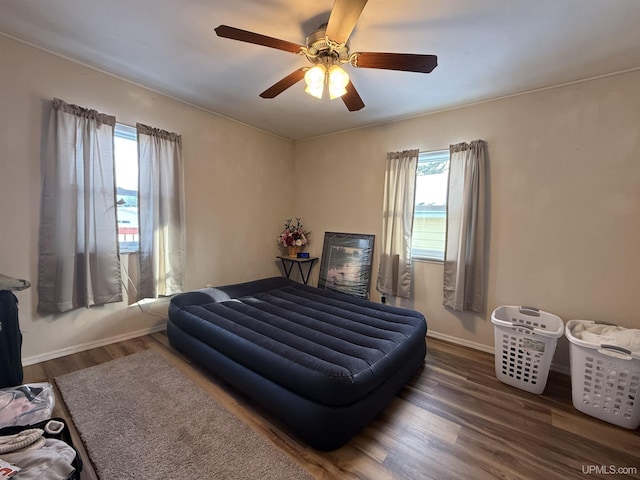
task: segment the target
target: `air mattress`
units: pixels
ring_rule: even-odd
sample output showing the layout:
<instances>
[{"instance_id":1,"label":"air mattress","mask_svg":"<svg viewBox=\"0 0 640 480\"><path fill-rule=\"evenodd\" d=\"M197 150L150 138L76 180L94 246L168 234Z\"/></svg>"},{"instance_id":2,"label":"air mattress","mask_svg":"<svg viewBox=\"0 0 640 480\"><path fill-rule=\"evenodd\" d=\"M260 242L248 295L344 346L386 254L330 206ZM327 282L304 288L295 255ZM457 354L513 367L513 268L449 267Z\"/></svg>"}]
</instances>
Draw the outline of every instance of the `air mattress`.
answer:
<instances>
[{"instance_id":1,"label":"air mattress","mask_svg":"<svg viewBox=\"0 0 640 480\"><path fill-rule=\"evenodd\" d=\"M172 298L169 309L168 336L171 344L249 396L313 447L323 450L338 448L365 426L384 408L424 362L426 325L423 315L416 311L389 306L335 292L302 285L280 276L244 283L183 293Z\"/></svg>"}]
</instances>

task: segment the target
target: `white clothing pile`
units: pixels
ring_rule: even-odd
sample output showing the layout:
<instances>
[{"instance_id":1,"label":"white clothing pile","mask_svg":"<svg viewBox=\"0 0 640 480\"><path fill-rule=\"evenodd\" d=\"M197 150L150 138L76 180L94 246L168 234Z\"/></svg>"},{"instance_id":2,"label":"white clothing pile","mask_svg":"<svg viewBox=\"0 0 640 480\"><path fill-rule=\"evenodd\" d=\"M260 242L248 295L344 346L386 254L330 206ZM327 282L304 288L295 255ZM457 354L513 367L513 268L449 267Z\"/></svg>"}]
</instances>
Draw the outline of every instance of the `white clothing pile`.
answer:
<instances>
[{"instance_id":1,"label":"white clothing pile","mask_svg":"<svg viewBox=\"0 0 640 480\"><path fill-rule=\"evenodd\" d=\"M0 436L0 473L5 472L6 476L0 478L10 478L14 476L22 480L66 480L75 470L72 464L76 457L76 451L63 441L51 438L43 438L43 429L29 429L13 435Z\"/></svg>"},{"instance_id":2,"label":"white clothing pile","mask_svg":"<svg viewBox=\"0 0 640 480\"><path fill-rule=\"evenodd\" d=\"M583 322L578 322L571 332L573 336L584 341L597 345L611 345L624 348L636 354L640 355L640 329L630 329L614 325L603 324Z\"/></svg>"}]
</instances>

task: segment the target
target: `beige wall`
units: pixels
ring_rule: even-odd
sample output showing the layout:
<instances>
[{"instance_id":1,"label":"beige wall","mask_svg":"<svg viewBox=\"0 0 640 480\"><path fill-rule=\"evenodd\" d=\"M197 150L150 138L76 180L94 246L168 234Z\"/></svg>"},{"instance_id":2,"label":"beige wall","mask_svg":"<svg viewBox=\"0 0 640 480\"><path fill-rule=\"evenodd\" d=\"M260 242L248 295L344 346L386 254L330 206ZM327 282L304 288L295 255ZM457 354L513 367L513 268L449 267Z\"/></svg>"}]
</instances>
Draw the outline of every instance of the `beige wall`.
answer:
<instances>
[{"instance_id":1,"label":"beige wall","mask_svg":"<svg viewBox=\"0 0 640 480\"><path fill-rule=\"evenodd\" d=\"M55 316L41 316L36 311L37 246L40 196L40 158L43 118L53 97L115 115L119 122L130 125L139 122L182 134L184 143L187 239L187 288L201 288L207 283L228 283L281 274L274 259L277 252L276 240L282 220L294 214L289 207L293 198L293 148L291 143L243 125L189 106L143 88L0 36L0 198L2 205L2 232L0 236L0 273L30 280L34 286L17 294L20 304L20 323L24 335L23 356L27 363L117 338L121 338L162 326L166 317L166 302L156 305L142 305L151 314L145 314L137 307L117 304Z\"/></svg>"},{"instance_id":2,"label":"beige wall","mask_svg":"<svg viewBox=\"0 0 640 480\"><path fill-rule=\"evenodd\" d=\"M40 157L43 117L52 96L115 115L119 122L132 125L139 121L184 135L187 230L187 288L248 280L281 273L274 260L276 236L285 217L299 216L313 233L310 251L320 256L324 231L373 233L380 242L382 195L386 152L414 148L427 151L447 148L450 144L482 138L488 142L490 219L487 311L482 315L452 313L442 307L442 264L415 262L413 300L399 303L425 313L432 333L483 349L493 348L493 328L488 318L494 307L505 304L532 304L565 318L601 319L640 329L640 317L635 306L640 277L640 72L634 72L301 142L295 144L189 106L140 87L0 36L0 197L4 206L0 247L0 273L31 280L35 287L18 293L24 337L23 358L33 361L160 327L164 324L166 305L143 305L151 314L120 304L56 316L41 316L36 313L37 244L40 192ZM378 264L374 262L372 299L379 299L374 287ZM566 364L566 344L561 349L560 364ZM314 266L311 283L316 283L319 265Z\"/></svg>"},{"instance_id":3,"label":"beige wall","mask_svg":"<svg viewBox=\"0 0 640 480\"><path fill-rule=\"evenodd\" d=\"M413 300L399 303L425 313L431 332L482 348L493 348L493 330L489 314L498 305L532 305L556 314L565 319L598 319L640 329L637 299L640 292L640 71L629 73L541 91L355 131L295 143L297 197L301 199L299 213L314 232L312 251L320 254L324 230L375 234L377 243L381 237L381 213L386 152L414 148L425 151L443 149L453 143L482 139L488 141L489 242L487 311L482 315L454 313L442 307L442 264L415 262ZM567 365L566 345L560 344L558 363ZM372 298L379 299L374 285L378 267L374 264Z\"/></svg>"}]
</instances>

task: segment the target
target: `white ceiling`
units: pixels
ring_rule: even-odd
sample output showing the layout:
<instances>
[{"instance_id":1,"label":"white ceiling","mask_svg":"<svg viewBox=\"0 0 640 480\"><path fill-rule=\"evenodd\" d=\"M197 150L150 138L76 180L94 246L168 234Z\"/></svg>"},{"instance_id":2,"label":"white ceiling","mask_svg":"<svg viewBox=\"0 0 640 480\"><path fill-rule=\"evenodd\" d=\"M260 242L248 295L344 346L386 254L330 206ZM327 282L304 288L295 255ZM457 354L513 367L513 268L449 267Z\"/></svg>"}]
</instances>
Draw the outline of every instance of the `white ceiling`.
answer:
<instances>
[{"instance_id":1,"label":"white ceiling","mask_svg":"<svg viewBox=\"0 0 640 480\"><path fill-rule=\"evenodd\" d=\"M346 68L366 107L358 112L349 112L341 100L318 100L304 93L304 82L298 83L274 99L261 99L258 94L292 71L309 64L304 57L278 50L217 37L213 28L224 24L304 45L306 36L328 19L333 0L0 0L0 32L287 139L297 140L417 115L494 98L640 67L640 0L369 0L351 37L351 51L437 54L439 66L430 74Z\"/></svg>"}]
</instances>

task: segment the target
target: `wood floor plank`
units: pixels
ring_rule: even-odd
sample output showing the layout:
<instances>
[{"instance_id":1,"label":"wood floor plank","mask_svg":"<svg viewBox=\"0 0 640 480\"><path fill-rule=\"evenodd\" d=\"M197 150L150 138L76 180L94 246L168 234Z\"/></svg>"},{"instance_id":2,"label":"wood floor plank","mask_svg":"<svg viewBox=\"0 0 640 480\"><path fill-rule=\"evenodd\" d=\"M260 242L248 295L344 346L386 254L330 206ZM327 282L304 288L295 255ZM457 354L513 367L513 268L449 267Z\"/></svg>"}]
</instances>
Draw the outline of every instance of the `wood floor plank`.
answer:
<instances>
[{"instance_id":1,"label":"wood floor plank","mask_svg":"<svg viewBox=\"0 0 640 480\"><path fill-rule=\"evenodd\" d=\"M617 451L624 452L637 457L640 453L640 438L636 431L620 428L611 428L607 422L594 421L589 417L576 410L572 412L560 411L554 411L552 422L553 426L575 435L594 444L594 448L599 449L607 449L614 445Z\"/></svg>"},{"instance_id":2,"label":"wood floor plank","mask_svg":"<svg viewBox=\"0 0 640 480\"><path fill-rule=\"evenodd\" d=\"M319 452L301 443L277 420L271 417L248 398L171 347L164 331L153 334L25 367L25 383L47 381L53 384L56 376L149 349L155 350L229 411L304 467L317 479L428 480L554 479L640 478L640 432L623 429L583 414L572 407L570 379L551 371L547 388L540 396L504 384L495 378L493 355L428 338L428 353L425 365L370 425L343 447L333 452ZM84 462L83 480L93 480L97 478L58 391L58 403L54 414L67 419ZM602 465L637 468L634 473L618 476L595 471L586 477L582 469Z\"/></svg>"}]
</instances>

